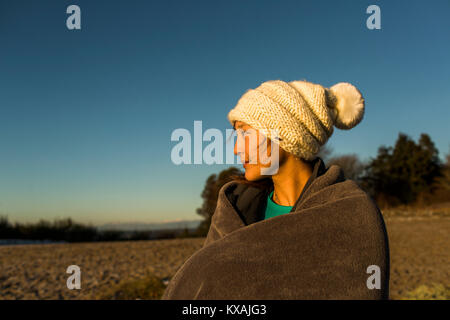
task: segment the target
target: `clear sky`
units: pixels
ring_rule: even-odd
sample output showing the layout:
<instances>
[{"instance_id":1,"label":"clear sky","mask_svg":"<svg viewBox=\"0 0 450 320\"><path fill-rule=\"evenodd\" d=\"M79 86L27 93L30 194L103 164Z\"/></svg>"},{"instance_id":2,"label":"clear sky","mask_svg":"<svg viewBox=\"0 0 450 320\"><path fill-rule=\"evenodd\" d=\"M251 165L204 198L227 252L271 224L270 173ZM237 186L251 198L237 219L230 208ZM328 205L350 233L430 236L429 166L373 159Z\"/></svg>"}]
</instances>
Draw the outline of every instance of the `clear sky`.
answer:
<instances>
[{"instance_id":1,"label":"clear sky","mask_svg":"<svg viewBox=\"0 0 450 320\"><path fill-rule=\"evenodd\" d=\"M336 129L328 143L336 154L358 153L363 160L375 156L380 145L393 145L400 131L417 140L422 132L428 133L439 149L441 158L449 151L450 87L450 1L286 1L240 0L176 1L98 0L44 1L0 0L0 214L7 214L12 221L35 221L40 218L71 217L78 221L91 223L153 221L200 218L194 211L201 203L200 195L207 177L230 165L174 165L169 156L175 143L170 140L172 131L178 128L193 130L194 120L203 120L203 129L216 128L223 131L231 127L225 116L247 89L257 87L264 81L278 79L289 81L305 79L328 87L338 82L350 82L359 88L366 100L366 111L363 121L349 132ZM373 3L381 7L381 30L368 30L366 8ZM76 3L81 9L81 30L68 30L66 7Z\"/></svg>"}]
</instances>

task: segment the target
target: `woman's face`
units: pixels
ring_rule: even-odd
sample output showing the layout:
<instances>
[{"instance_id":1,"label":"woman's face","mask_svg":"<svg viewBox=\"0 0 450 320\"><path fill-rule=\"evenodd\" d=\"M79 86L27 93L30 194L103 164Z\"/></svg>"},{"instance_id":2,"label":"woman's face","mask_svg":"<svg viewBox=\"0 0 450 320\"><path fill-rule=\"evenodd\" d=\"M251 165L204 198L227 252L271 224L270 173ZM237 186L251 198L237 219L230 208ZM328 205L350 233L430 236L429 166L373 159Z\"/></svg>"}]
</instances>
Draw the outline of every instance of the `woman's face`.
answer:
<instances>
[{"instance_id":1,"label":"woman's face","mask_svg":"<svg viewBox=\"0 0 450 320\"><path fill-rule=\"evenodd\" d=\"M278 144L274 143L269 139L257 130L245 123L240 121L236 121L234 127L237 133L237 138L234 149L234 154L239 155L244 166L246 179L250 181L255 181L271 175L269 168L273 165L278 165L280 157L284 156L283 149L280 148ZM279 155L279 159L275 159L272 155Z\"/></svg>"}]
</instances>

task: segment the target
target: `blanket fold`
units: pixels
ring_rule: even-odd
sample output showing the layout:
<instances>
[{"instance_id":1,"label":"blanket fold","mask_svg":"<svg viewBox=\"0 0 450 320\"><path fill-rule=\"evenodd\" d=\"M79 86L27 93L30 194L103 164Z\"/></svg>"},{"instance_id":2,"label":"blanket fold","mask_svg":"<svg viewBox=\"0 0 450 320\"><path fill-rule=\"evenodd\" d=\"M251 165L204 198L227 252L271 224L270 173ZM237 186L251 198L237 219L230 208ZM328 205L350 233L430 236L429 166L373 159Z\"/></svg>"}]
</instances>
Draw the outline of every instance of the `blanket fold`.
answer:
<instances>
[{"instance_id":1,"label":"blanket fold","mask_svg":"<svg viewBox=\"0 0 450 320\"><path fill-rule=\"evenodd\" d=\"M245 299L387 299L389 291L389 249L387 233L381 213L373 200L354 181L346 179L341 168L335 164L325 170L320 159L314 167L318 175L309 181L290 213L265 220L261 219L262 204L266 201L268 192L232 181L227 183L220 189L217 206L203 247L192 255L180 268L171 280L161 299L222 299L226 300ZM380 290L367 284L379 276ZM379 267L380 273L367 270L374 265Z\"/></svg>"}]
</instances>

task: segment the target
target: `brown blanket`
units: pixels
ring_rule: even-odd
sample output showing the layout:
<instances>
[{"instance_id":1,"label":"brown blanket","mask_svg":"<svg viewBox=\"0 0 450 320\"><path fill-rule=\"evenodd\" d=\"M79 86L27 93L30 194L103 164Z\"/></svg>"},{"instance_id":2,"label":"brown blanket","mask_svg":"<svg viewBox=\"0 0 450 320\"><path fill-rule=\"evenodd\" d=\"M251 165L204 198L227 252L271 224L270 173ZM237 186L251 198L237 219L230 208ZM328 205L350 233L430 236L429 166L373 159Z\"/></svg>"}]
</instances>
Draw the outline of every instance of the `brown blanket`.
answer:
<instances>
[{"instance_id":1,"label":"brown blanket","mask_svg":"<svg viewBox=\"0 0 450 320\"><path fill-rule=\"evenodd\" d=\"M192 255L180 268L168 285L162 299L323 299L387 299L389 291L389 251L387 234L382 216L374 201L353 180L346 180L340 167L334 164L318 176L311 177L290 213L265 220L261 218L261 205L267 198L267 193L256 188L230 181L220 189L217 207L212 219L211 226L203 247ZM375 274L373 270L366 270L371 264L380 267L380 289L367 287L368 278ZM315 167L315 176L319 165L324 168L320 160ZM369 282L374 283L373 276Z\"/></svg>"}]
</instances>

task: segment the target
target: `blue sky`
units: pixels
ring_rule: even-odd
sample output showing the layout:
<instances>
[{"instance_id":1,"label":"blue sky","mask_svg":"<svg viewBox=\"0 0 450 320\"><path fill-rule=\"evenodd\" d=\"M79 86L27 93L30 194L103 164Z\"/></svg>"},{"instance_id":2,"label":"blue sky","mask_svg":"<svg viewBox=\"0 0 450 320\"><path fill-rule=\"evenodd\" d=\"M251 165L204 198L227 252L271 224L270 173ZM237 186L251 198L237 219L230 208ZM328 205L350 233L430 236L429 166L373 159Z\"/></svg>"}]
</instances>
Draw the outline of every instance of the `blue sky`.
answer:
<instances>
[{"instance_id":1,"label":"blue sky","mask_svg":"<svg viewBox=\"0 0 450 320\"><path fill-rule=\"evenodd\" d=\"M417 140L422 132L428 133L440 151L441 159L449 150L450 86L450 36L450 1L236 1L135 1L63 0L43 1L0 0L0 214L7 214L12 221L35 221L40 218L71 217L78 221L90 223L156 221L199 218L194 209L201 205L200 195L207 177L229 165L173 165L169 153L176 143L170 140L172 131L178 128L193 130L194 120L203 120L203 129L217 128L223 131L231 127L225 116L245 91L268 80L279 79L286 81L305 79L328 87L338 82L350 82L359 88L366 100L366 111L363 121L349 132L336 129L328 143L336 154L358 153L363 160L375 156L379 145L393 145L400 131ZM366 7L375 3L381 7L381 30L366 29ZM81 30L66 29L66 8L72 3L81 7Z\"/></svg>"}]
</instances>

